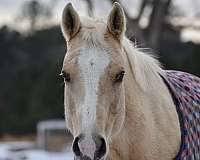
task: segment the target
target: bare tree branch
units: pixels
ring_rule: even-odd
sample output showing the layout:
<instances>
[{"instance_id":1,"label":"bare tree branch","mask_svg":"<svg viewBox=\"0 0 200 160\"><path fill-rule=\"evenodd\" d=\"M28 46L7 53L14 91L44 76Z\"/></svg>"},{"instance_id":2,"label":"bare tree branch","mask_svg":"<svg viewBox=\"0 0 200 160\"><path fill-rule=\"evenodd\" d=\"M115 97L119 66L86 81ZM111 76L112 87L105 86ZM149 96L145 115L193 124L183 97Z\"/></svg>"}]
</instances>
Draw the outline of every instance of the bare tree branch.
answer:
<instances>
[{"instance_id":1,"label":"bare tree branch","mask_svg":"<svg viewBox=\"0 0 200 160\"><path fill-rule=\"evenodd\" d=\"M147 40L150 46L154 49L159 50L159 43L161 38L163 27L166 21L166 16L168 12L171 2L171 0L153 0L152 5L152 14L151 12L149 23L150 21L148 28L147 27L148 40Z\"/></svg>"},{"instance_id":2,"label":"bare tree branch","mask_svg":"<svg viewBox=\"0 0 200 160\"><path fill-rule=\"evenodd\" d=\"M138 22L140 20L142 15L144 11L144 10L148 4L149 2L149 0L142 0L140 7L139 13L137 18Z\"/></svg>"}]
</instances>

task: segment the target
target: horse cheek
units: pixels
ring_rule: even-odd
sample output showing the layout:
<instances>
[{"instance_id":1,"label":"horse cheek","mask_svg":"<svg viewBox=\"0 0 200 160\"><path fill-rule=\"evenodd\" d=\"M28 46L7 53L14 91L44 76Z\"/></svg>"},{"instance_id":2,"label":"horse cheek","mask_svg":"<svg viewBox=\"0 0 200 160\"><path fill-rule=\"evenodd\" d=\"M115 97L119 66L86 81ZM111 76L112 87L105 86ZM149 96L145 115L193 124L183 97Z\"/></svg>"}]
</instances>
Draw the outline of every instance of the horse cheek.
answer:
<instances>
[{"instance_id":1,"label":"horse cheek","mask_svg":"<svg viewBox=\"0 0 200 160\"><path fill-rule=\"evenodd\" d=\"M117 103L116 102L115 106L111 106L113 107L115 112L113 112L114 120L113 128L112 131L112 135L115 135L119 133L121 129L123 124L124 124L125 116L125 99L123 87L121 91L120 91Z\"/></svg>"}]
</instances>

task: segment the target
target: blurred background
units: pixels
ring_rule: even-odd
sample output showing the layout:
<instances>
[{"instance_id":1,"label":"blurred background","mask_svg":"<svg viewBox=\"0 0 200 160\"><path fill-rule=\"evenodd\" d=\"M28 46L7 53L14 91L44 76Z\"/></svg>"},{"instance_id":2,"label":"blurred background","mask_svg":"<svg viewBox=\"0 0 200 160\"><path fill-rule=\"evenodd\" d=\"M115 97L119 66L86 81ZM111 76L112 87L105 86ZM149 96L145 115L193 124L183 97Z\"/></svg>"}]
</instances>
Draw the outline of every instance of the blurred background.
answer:
<instances>
[{"instance_id":1,"label":"blurred background","mask_svg":"<svg viewBox=\"0 0 200 160\"><path fill-rule=\"evenodd\" d=\"M37 155L39 148L49 152L57 152L59 147L69 143L72 138L70 133L66 134L64 122L63 91L63 80L58 77L62 66L62 61L66 51L66 46L59 26L61 17L62 10L69 0L0 0L0 100L0 160L4 160L1 156L8 154L7 149L15 155L9 159L16 159L19 150L24 152L19 157L28 159L24 151L32 149L37 149ZM117 0L121 3L124 8L127 19L127 30L126 35L138 46L158 55L165 68L185 71L200 76L200 0L195 0ZM81 15L106 17L110 10L113 2L118 1L116 0L70 0ZM57 154L54 159L58 159L58 156L63 157ZM51 142L53 136L56 142ZM31 152L32 155L36 155L36 153ZM45 154L40 151L40 155ZM21 141L20 146L17 142ZM31 158L33 159L42 159L41 158Z\"/></svg>"}]
</instances>

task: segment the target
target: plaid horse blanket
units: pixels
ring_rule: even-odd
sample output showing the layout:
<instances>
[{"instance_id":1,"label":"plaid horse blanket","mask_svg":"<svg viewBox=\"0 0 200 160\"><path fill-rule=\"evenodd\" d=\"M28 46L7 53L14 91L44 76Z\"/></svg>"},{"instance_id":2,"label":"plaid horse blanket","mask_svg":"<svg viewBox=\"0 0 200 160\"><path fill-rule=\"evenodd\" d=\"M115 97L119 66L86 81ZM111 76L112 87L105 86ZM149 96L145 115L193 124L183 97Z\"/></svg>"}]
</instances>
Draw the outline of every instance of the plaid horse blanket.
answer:
<instances>
[{"instance_id":1,"label":"plaid horse blanket","mask_svg":"<svg viewBox=\"0 0 200 160\"><path fill-rule=\"evenodd\" d=\"M181 131L181 136L182 144L181 144L179 152L175 158L175 160L200 160L200 78L197 77L188 73L177 71L173 71L167 70L166 72L166 76L164 80L171 94L174 101L179 118Z\"/></svg>"}]
</instances>

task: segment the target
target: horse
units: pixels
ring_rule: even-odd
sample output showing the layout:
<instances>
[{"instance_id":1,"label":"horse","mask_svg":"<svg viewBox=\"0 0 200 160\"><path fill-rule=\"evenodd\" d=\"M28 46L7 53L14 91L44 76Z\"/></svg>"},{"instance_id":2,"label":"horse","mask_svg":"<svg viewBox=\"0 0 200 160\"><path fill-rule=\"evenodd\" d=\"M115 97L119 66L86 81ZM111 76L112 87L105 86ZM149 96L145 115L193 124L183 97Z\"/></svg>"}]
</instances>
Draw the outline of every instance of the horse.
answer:
<instances>
[{"instance_id":1,"label":"horse","mask_svg":"<svg viewBox=\"0 0 200 160\"><path fill-rule=\"evenodd\" d=\"M107 18L101 19L80 16L71 3L68 3L65 7L62 14L61 27L63 35L66 41L67 48L67 52L64 58L61 74L65 81L64 100L66 125L74 137L72 148L75 160L171 160L175 158L180 151L182 145L183 135L181 131L181 123L180 118L177 112L177 107L172 93L173 89L170 90L170 72L166 72L155 57L135 47L128 39L125 35L126 25L126 19L122 8L119 3L115 2ZM197 106L200 112L200 103ZM196 157L200 153L197 152Z\"/></svg>"}]
</instances>

